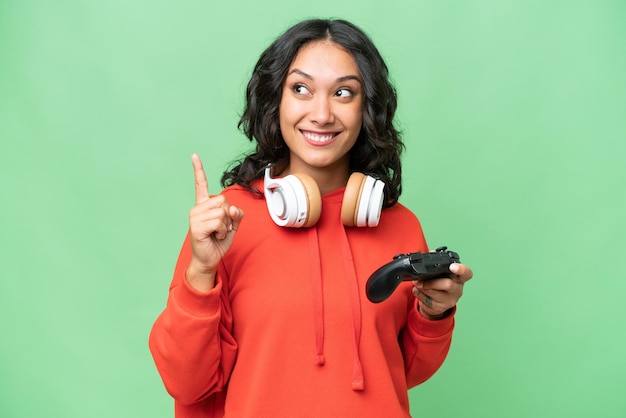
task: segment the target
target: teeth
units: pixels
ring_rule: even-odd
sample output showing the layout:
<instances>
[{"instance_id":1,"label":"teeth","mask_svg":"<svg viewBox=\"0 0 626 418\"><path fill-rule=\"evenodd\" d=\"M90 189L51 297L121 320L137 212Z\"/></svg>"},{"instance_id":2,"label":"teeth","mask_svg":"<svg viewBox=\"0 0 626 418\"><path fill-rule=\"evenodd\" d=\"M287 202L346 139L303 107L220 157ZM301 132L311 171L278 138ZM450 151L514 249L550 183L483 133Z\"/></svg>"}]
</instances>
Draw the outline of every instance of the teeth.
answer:
<instances>
[{"instance_id":1,"label":"teeth","mask_svg":"<svg viewBox=\"0 0 626 418\"><path fill-rule=\"evenodd\" d=\"M331 134L321 135L310 132L303 131L303 135L309 139L316 142L326 142L331 140L336 135L333 133Z\"/></svg>"}]
</instances>

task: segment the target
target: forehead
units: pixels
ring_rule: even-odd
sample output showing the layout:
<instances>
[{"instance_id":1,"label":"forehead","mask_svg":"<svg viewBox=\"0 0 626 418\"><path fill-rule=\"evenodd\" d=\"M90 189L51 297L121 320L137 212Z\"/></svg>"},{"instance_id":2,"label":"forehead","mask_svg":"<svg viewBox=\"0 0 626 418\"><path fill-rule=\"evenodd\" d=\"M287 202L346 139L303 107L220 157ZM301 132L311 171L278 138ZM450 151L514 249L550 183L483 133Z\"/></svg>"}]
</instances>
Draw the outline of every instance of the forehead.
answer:
<instances>
[{"instance_id":1,"label":"forehead","mask_svg":"<svg viewBox=\"0 0 626 418\"><path fill-rule=\"evenodd\" d=\"M315 73L320 76L325 75L337 75L341 77L348 75L355 75L360 77L360 72L357 64L351 53L341 46L328 40L310 42L301 47L289 68L289 72L294 69L298 69L303 71L308 74Z\"/></svg>"}]
</instances>

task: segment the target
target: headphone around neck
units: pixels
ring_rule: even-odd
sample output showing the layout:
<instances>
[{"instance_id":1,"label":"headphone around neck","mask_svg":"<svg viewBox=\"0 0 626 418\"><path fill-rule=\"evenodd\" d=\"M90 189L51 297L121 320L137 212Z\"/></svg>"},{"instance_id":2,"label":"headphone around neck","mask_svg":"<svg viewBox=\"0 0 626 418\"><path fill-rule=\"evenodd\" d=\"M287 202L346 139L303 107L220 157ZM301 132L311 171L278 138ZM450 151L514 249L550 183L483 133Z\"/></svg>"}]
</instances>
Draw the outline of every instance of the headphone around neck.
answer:
<instances>
[{"instance_id":1,"label":"headphone around neck","mask_svg":"<svg viewBox=\"0 0 626 418\"><path fill-rule=\"evenodd\" d=\"M265 169L264 192L269 213L274 222L280 226L299 228L313 226L319 220L321 213L322 200L318 185L311 176L301 173L288 175L282 178L271 178L271 166ZM350 176L344 192L341 214L344 226L373 227L378 225L383 204L384 196L384 182L359 172L355 172Z\"/></svg>"}]
</instances>

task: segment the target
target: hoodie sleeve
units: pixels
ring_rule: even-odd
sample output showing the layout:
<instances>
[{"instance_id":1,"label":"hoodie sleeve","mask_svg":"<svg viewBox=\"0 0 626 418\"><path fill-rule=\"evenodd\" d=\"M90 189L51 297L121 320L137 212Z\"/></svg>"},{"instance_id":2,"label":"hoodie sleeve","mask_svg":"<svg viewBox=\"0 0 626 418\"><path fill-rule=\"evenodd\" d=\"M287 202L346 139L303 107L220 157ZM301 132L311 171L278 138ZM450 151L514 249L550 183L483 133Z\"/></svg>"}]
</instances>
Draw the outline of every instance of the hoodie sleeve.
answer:
<instances>
[{"instance_id":1,"label":"hoodie sleeve","mask_svg":"<svg viewBox=\"0 0 626 418\"><path fill-rule=\"evenodd\" d=\"M410 388L422 383L434 375L443 363L449 351L454 325L454 312L445 318L434 321L426 319L418 311L418 300L412 295L409 300L408 319L407 324L401 335L400 339L405 356L405 368L408 387Z\"/></svg>"},{"instance_id":2,"label":"hoodie sleeve","mask_svg":"<svg viewBox=\"0 0 626 418\"><path fill-rule=\"evenodd\" d=\"M158 371L169 394L180 404L190 404L198 402L223 389L226 384L235 361L237 345L232 335L232 316L228 300L226 275L223 268L219 269L214 289L206 293L198 292L187 283L185 273L191 258L191 247L188 235L179 255L170 289L166 307L154 323L149 338L149 346Z\"/></svg>"}]
</instances>

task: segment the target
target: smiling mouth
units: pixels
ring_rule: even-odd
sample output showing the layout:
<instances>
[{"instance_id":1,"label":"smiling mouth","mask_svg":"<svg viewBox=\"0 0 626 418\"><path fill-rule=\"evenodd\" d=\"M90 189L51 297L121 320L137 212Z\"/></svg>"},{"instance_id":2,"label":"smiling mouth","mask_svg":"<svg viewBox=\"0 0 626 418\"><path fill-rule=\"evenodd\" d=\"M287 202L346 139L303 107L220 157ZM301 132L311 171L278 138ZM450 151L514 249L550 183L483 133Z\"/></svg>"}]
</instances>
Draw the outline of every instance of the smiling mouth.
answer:
<instances>
[{"instance_id":1,"label":"smiling mouth","mask_svg":"<svg viewBox=\"0 0 626 418\"><path fill-rule=\"evenodd\" d=\"M308 140L308 142L314 145L325 145L334 141L334 140L340 133L336 132L322 134L306 131L301 130L302 135Z\"/></svg>"}]
</instances>

